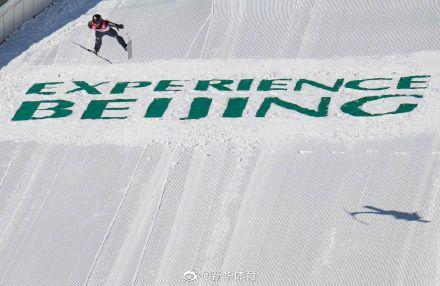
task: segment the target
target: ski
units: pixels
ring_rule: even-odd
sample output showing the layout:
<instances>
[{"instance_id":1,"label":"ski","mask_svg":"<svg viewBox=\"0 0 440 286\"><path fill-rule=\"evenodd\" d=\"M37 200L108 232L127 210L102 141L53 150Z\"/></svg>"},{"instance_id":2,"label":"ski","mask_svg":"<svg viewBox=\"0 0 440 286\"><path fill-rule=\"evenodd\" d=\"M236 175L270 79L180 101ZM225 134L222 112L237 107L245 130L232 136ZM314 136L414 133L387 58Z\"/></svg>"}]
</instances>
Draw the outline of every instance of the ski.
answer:
<instances>
[{"instance_id":1,"label":"ski","mask_svg":"<svg viewBox=\"0 0 440 286\"><path fill-rule=\"evenodd\" d=\"M131 59L133 55L132 52L133 51L132 40L129 40L127 44L128 58L129 59Z\"/></svg>"},{"instance_id":2,"label":"ski","mask_svg":"<svg viewBox=\"0 0 440 286\"><path fill-rule=\"evenodd\" d=\"M74 44L91 53L104 60L111 64L113 63L108 59L97 54L92 50L85 47L77 43L72 41Z\"/></svg>"},{"instance_id":3,"label":"ski","mask_svg":"<svg viewBox=\"0 0 440 286\"><path fill-rule=\"evenodd\" d=\"M131 59L133 55L132 53L133 49L133 44L130 36L128 32L129 31L125 31L125 37L127 41L127 45L126 50L128 54L128 59ZM118 32L120 31L119 28L117 28Z\"/></svg>"}]
</instances>

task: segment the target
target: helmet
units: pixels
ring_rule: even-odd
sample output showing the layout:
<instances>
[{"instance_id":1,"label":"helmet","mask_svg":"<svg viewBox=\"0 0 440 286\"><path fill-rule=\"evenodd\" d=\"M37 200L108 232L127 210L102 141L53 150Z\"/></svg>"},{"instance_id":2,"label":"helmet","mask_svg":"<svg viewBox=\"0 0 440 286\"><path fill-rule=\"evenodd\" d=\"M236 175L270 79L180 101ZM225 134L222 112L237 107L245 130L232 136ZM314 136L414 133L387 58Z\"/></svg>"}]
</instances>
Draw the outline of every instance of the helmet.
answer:
<instances>
[{"instance_id":1,"label":"helmet","mask_svg":"<svg viewBox=\"0 0 440 286\"><path fill-rule=\"evenodd\" d=\"M102 19L101 15L97 14L95 14L92 19L93 22L97 24L95 25L98 25L98 27L101 23L103 19Z\"/></svg>"}]
</instances>

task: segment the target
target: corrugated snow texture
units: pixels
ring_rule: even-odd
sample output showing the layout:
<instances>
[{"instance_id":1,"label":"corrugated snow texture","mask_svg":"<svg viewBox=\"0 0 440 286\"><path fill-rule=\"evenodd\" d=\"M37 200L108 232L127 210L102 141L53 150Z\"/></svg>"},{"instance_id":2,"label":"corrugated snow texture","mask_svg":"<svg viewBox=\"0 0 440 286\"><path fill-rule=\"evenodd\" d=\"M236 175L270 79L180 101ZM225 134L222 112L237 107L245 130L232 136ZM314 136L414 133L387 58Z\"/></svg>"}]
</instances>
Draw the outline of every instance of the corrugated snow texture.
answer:
<instances>
[{"instance_id":1,"label":"corrugated snow texture","mask_svg":"<svg viewBox=\"0 0 440 286\"><path fill-rule=\"evenodd\" d=\"M253 271L258 285L438 285L440 218L439 198L440 146L438 137L422 136L376 141L361 141L351 146L338 143L318 142L270 142L240 151L226 144L171 149L161 144L140 148L129 148L101 145L87 147L8 142L0 142L0 254L0 285L184 285L183 272L194 269L202 272ZM360 210L363 205L406 212L418 211L429 223L398 221L389 216L366 215L355 221L347 212ZM234 280L222 277L220 285L233 284ZM210 282L199 277L193 284L202 285Z\"/></svg>"},{"instance_id":2,"label":"corrugated snow texture","mask_svg":"<svg viewBox=\"0 0 440 286\"><path fill-rule=\"evenodd\" d=\"M388 139L346 141L340 140L301 141L302 136L290 141L268 141L245 150L224 143L172 148L166 143L139 147L100 145L80 146L63 144L23 143L0 140L0 285L184 285L183 272L196 269L200 272L255 272L257 285L438 285L440 268L440 225L439 214L440 168L438 127L428 135L404 135ZM75 64L104 64L101 60L74 46L71 39L92 47L94 38L85 25L94 11L126 25L135 46L133 63L164 59L213 59L262 58L310 58L406 54L424 50L438 50L440 46L440 2L432 0L402 1L290 1L286 0L210 1L121 1L111 0L50 35L18 58L26 63L74 65L91 82L87 67ZM418 211L426 223L397 220L389 215L362 215L357 222L347 212L364 210L364 205L407 213ZM118 62L125 62L124 53L114 40L105 38L102 54ZM16 44L30 35L23 28L5 43L3 52L13 52ZM10 64L21 72L13 83L26 76L45 77L34 70L33 74ZM177 130L172 134L167 133L157 141L162 142L181 133ZM311 125L303 124L299 132L308 134ZM53 20L53 10L49 9L41 15ZM212 284L201 278L189 284ZM237 284L223 277L219 284ZM421 113L424 122L437 122ZM3 102L3 108L10 108L10 102ZM39 126L24 126L40 131ZM6 95L13 96L12 88ZM61 121L70 127L70 121Z\"/></svg>"},{"instance_id":3,"label":"corrugated snow texture","mask_svg":"<svg viewBox=\"0 0 440 286\"><path fill-rule=\"evenodd\" d=\"M398 0L385 1L381 0L357 1L347 0L247 0L243 1L231 0L151 1L138 1L132 0L119 3L116 9L104 8L97 11L117 22L123 22L127 28L120 33L125 37L127 30L134 43L134 56L131 62L147 62L152 60L193 58L214 59L258 58L323 58L401 54L406 54L427 50L439 50L440 44L440 2L431 0L404 1ZM86 26L89 16L70 28L61 46L54 47L53 53L33 54L27 61L48 64L56 63L61 64L92 62L103 64L100 60L74 46L71 39L89 46L93 45L94 35ZM114 39L106 37L101 53L117 62L126 62L124 52Z\"/></svg>"}]
</instances>

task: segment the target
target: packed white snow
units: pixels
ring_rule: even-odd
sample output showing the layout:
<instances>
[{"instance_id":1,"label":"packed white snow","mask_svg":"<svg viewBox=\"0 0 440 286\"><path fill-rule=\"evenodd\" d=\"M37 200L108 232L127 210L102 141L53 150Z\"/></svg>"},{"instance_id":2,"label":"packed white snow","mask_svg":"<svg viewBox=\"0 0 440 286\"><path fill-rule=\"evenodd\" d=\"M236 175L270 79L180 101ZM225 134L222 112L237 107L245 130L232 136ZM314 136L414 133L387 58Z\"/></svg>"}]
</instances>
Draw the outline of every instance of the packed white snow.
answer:
<instances>
[{"instance_id":1,"label":"packed white snow","mask_svg":"<svg viewBox=\"0 0 440 286\"><path fill-rule=\"evenodd\" d=\"M440 277L440 80L439 59L440 53L440 2L425 0L391 1L189 0L183 1L111 0L107 1L57 0L55 4L27 23L0 47L0 285L350 285L438 285ZM92 49L95 37L86 24L96 12L127 27L119 33L134 40L134 57L128 61L124 51L113 38L105 38L101 55L112 60L112 65L76 46L73 41ZM292 79L285 91L259 92L254 85L249 91L193 91L197 80L234 79L234 88L240 79ZM59 100L74 101L73 114L64 118L17 121L11 120L24 101ZM363 97L399 93L419 95L423 98L392 98L377 105L366 105L365 110L371 113L393 112L402 103L418 104L412 112L373 117L356 117L342 111L340 106ZM390 89L362 91L343 87L336 93L308 86L301 92L293 92L294 82L302 77L331 85L338 79L391 78L384 82ZM255 117L266 97L276 97L314 110L322 97L331 97L327 116L318 118L280 107L272 107L266 117ZM120 106L128 109L107 111L108 116L127 116L122 120L82 120L82 116L91 100L137 99ZM157 93L152 87L127 89L122 95L110 94L116 82L150 81L156 83L161 80L176 80L183 84L182 91ZM212 104L206 117L195 120L184 120L197 96L211 98ZM240 118L224 118L223 113L230 97L249 97L248 105ZM169 108L161 119L143 118L154 98L172 98ZM98 87L102 94L94 95L83 92L65 93L75 87L72 81L85 81L90 84L109 82ZM400 77L430 75L413 86L427 88L402 91L396 88ZM63 82L51 88L56 94L47 95L27 93L34 83Z\"/></svg>"}]
</instances>

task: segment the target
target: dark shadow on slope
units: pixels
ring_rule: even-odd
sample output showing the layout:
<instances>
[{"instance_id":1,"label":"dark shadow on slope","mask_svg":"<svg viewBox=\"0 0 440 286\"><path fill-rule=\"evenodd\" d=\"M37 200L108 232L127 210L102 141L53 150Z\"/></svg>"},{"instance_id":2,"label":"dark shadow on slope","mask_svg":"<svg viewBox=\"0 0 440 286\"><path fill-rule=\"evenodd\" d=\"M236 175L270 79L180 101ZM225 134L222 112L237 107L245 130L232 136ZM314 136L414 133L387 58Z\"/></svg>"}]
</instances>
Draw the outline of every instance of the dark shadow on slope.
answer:
<instances>
[{"instance_id":1,"label":"dark shadow on slope","mask_svg":"<svg viewBox=\"0 0 440 286\"><path fill-rule=\"evenodd\" d=\"M357 219L357 216L367 214L377 215L390 216L397 220L403 220L411 222L411 221L423 223L428 223L431 221L423 220L422 217L416 212L412 212L412 213L393 210L386 210L378 208L371 206L365 206L363 207L370 210L370 211L348 212L354 219ZM364 222L358 220L359 222L364 223Z\"/></svg>"},{"instance_id":2,"label":"dark shadow on slope","mask_svg":"<svg viewBox=\"0 0 440 286\"><path fill-rule=\"evenodd\" d=\"M98 4L101 0L55 0L53 4L40 13L40 14L24 23L19 30L16 31L0 45L0 69L7 65L12 60L24 52L29 49L29 47L45 38L64 26L78 18L87 12Z\"/></svg>"}]
</instances>

